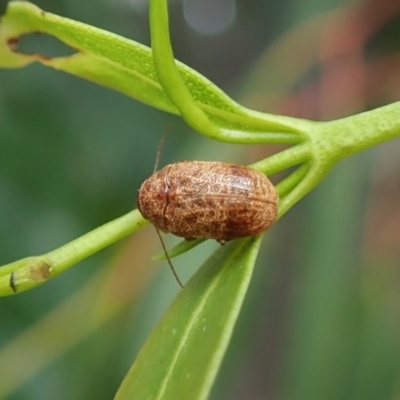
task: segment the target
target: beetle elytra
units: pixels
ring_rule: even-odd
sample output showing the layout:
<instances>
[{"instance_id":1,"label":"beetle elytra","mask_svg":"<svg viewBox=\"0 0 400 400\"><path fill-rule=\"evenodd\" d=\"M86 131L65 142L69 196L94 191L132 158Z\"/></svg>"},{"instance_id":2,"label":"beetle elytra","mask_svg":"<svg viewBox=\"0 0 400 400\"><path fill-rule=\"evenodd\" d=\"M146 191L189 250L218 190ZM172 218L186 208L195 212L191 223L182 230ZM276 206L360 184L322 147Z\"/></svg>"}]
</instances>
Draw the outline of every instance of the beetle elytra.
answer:
<instances>
[{"instance_id":1,"label":"beetle elytra","mask_svg":"<svg viewBox=\"0 0 400 400\"><path fill-rule=\"evenodd\" d=\"M139 190L137 205L144 218L148 220L158 229L166 233L171 233L189 240L197 238L215 239L220 242L256 235L265 231L272 225L277 216L277 204L279 199L275 188L265 175L250 167L235 164L219 162L191 161L183 161L168 165L152 175L143 183Z\"/></svg>"}]
</instances>

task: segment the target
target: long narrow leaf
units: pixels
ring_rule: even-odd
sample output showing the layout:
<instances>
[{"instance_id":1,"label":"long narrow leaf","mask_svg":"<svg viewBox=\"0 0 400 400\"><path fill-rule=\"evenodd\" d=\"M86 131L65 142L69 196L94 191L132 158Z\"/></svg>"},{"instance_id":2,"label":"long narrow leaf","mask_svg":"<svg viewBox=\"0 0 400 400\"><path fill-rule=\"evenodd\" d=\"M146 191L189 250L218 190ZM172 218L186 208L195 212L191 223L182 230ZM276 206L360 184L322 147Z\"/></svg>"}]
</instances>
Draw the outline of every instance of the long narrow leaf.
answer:
<instances>
[{"instance_id":1,"label":"long narrow leaf","mask_svg":"<svg viewBox=\"0 0 400 400\"><path fill-rule=\"evenodd\" d=\"M147 104L165 111L177 114L177 109L165 94L158 80L153 61L152 52L149 47L101 29L46 12L27 2L13 1L8 6L7 13L0 19L0 68L19 68L36 61L48 66L83 78L121 92ZM297 132L295 120L287 117L257 113L239 105L205 77L178 61L178 69L186 85L194 99L199 105L216 123L231 129L246 129L258 131L285 132L277 135L275 140L298 140L297 136L286 132ZM75 50L75 54L63 57L48 58L38 54L25 54L18 51L18 39L21 35L40 32L54 36Z\"/></svg>"},{"instance_id":2,"label":"long narrow leaf","mask_svg":"<svg viewBox=\"0 0 400 400\"><path fill-rule=\"evenodd\" d=\"M180 293L146 343L122 384L116 396L116 400L134 399L139 400L184 399L197 400L206 398L211 388L229 341L251 277L260 242L260 236L232 242L217 250L194 276Z\"/></svg>"}]
</instances>

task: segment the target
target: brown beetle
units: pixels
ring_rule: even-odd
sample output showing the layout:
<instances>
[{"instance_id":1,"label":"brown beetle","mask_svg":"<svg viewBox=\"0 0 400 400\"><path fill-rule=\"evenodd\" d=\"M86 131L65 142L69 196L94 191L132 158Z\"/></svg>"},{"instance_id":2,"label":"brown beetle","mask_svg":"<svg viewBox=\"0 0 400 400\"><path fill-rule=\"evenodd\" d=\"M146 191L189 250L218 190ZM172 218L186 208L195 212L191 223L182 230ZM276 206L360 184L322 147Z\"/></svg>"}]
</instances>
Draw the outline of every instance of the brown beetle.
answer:
<instances>
[{"instance_id":1,"label":"brown beetle","mask_svg":"<svg viewBox=\"0 0 400 400\"><path fill-rule=\"evenodd\" d=\"M273 223L277 216L278 195L273 185L264 174L250 167L230 163L197 161L184 161L168 165L151 176L143 183L139 190L137 205L144 218L148 220L158 229L166 233L171 233L189 240L200 238L215 239L222 242L234 239L256 235L268 229Z\"/></svg>"}]
</instances>

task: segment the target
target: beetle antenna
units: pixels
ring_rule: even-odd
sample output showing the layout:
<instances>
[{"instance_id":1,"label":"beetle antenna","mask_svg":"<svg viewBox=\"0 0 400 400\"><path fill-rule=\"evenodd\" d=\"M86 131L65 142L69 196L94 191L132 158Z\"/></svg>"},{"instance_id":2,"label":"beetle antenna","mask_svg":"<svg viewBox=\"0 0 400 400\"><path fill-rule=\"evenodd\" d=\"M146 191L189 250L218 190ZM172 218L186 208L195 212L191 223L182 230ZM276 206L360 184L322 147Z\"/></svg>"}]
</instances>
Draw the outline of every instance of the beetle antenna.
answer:
<instances>
[{"instance_id":1,"label":"beetle antenna","mask_svg":"<svg viewBox=\"0 0 400 400\"><path fill-rule=\"evenodd\" d=\"M153 174L157 171L162 149L165 143L166 138L168 133L172 127L172 124L169 124L166 128L160 140L157 151L156 156L155 166L154 167Z\"/></svg>"},{"instance_id":2,"label":"beetle antenna","mask_svg":"<svg viewBox=\"0 0 400 400\"><path fill-rule=\"evenodd\" d=\"M184 288L184 287L175 270L172 263L165 246L165 244L162 238L160 231L155 226L155 229L157 233L161 243L167 260L173 274L176 280L182 289ZM172 124L169 124L166 128L161 139L160 140L157 151L155 164L153 174L156 173L161 155L161 152L163 147L168 133L172 127Z\"/></svg>"},{"instance_id":3,"label":"beetle antenna","mask_svg":"<svg viewBox=\"0 0 400 400\"><path fill-rule=\"evenodd\" d=\"M174 276L176 280L182 289L184 288L184 286L178 276L174 268L170 258L168 254L163 240L160 231L156 228L155 228L161 242L166 258Z\"/></svg>"}]
</instances>

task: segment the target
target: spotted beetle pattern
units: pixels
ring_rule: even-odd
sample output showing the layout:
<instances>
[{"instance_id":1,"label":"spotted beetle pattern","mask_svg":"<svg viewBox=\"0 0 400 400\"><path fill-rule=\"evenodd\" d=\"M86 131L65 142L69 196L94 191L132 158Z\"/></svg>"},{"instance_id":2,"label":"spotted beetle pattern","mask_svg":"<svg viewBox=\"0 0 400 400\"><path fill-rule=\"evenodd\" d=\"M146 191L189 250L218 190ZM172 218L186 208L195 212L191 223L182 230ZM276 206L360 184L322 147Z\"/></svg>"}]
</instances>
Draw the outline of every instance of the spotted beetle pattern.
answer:
<instances>
[{"instance_id":1,"label":"spotted beetle pattern","mask_svg":"<svg viewBox=\"0 0 400 400\"><path fill-rule=\"evenodd\" d=\"M256 235L265 231L272 225L277 216L277 204L279 199L275 188L265 175L250 167L229 163L197 161L183 161L168 165L149 177L139 189L137 205L142 215L160 230L166 233L171 233L189 240L200 238L215 239L222 242L234 239Z\"/></svg>"}]
</instances>

